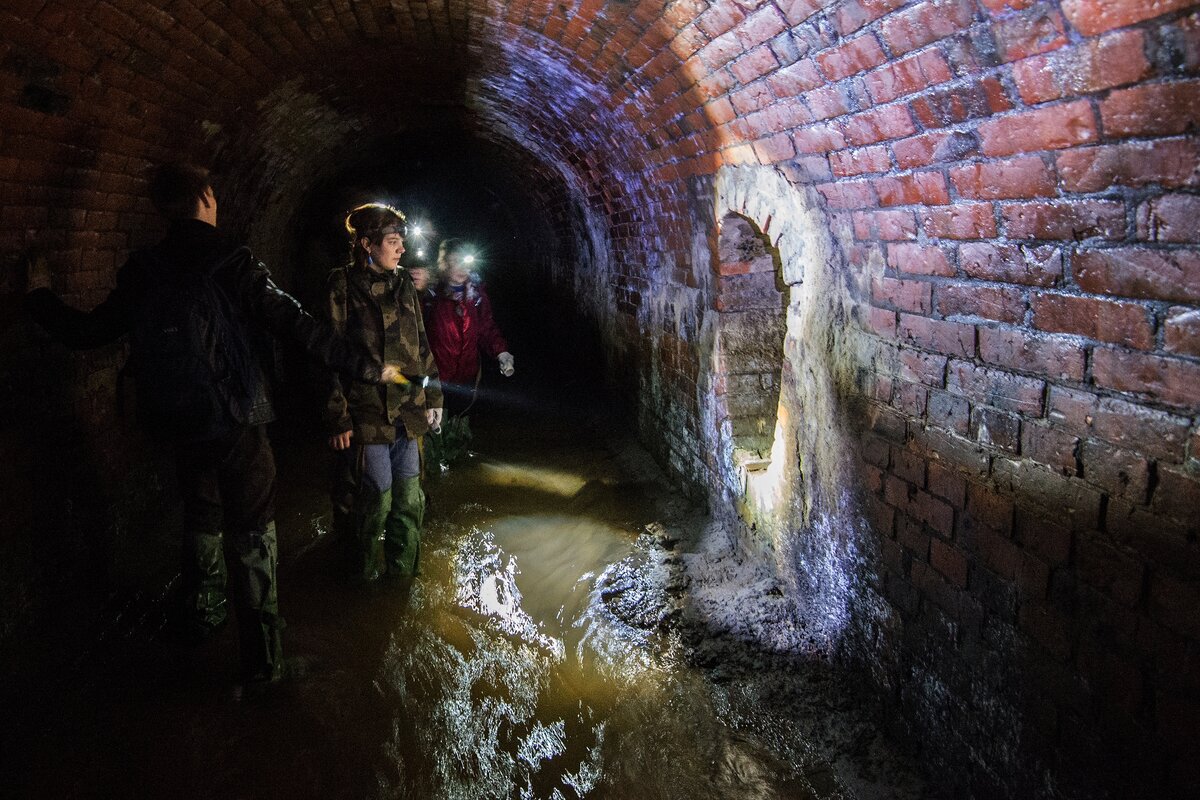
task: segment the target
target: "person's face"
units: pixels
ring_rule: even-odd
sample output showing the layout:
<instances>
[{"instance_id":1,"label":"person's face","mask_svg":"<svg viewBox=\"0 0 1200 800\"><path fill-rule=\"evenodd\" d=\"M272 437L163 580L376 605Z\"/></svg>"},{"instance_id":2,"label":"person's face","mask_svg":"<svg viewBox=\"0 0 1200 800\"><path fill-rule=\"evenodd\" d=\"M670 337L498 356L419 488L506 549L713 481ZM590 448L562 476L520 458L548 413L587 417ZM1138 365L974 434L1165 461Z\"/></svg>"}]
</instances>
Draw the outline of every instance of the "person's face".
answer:
<instances>
[{"instance_id":1,"label":"person's face","mask_svg":"<svg viewBox=\"0 0 1200 800\"><path fill-rule=\"evenodd\" d=\"M447 275L451 283L458 285L464 283L468 280L470 274L468 268L463 262L463 256L458 253L448 255L446 259L447 265Z\"/></svg>"},{"instance_id":2,"label":"person's face","mask_svg":"<svg viewBox=\"0 0 1200 800\"><path fill-rule=\"evenodd\" d=\"M382 239L379 244L375 244L365 237L361 241L375 267L380 270L391 271L396 269L405 250L403 237L398 233L388 233Z\"/></svg>"},{"instance_id":3,"label":"person's face","mask_svg":"<svg viewBox=\"0 0 1200 800\"><path fill-rule=\"evenodd\" d=\"M408 272L413 281L415 289L419 292L424 291L427 287L429 283L429 272L427 268L418 266L409 268Z\"/></svg>"}]
</instances>

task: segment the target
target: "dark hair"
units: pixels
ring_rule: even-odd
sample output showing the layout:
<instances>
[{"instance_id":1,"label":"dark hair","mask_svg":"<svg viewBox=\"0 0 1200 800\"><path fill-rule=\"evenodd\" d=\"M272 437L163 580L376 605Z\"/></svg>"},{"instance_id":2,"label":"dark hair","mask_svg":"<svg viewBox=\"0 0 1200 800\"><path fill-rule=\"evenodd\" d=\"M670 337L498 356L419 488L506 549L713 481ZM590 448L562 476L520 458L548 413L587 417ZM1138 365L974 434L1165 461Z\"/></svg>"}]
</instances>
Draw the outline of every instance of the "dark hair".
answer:
<instances>
[{"instance_id":1,"label":"dark hair","mask_svg":"<svg viewBox=\"0 0 1200 800\"><path fill-rule=\"evenodd\" d=\"M149 187L149 193L151 201L160 214L171 220L189 219L195 216L198 202L202 202L206 193L211 187L210 172L204 168L187 162L171 162L157 167L151 176Z\"/></svg>"},{"instance_id":2,"label":"dark hair","mask_svg":"<svg viewBox=\"0 0 1200 800\"><path fill-rule=\"evenodd\" d=\"M402 237L407 235L405 215L397 209L381 203L367 203L357 207L350 212L345 219L345 227L351 238L351 256L355 264L361 265L366 259L366 252L359 241L366 237L372 244L379 245L385 236L392 233L399 233Z\"/></svg>"}]
</instances>

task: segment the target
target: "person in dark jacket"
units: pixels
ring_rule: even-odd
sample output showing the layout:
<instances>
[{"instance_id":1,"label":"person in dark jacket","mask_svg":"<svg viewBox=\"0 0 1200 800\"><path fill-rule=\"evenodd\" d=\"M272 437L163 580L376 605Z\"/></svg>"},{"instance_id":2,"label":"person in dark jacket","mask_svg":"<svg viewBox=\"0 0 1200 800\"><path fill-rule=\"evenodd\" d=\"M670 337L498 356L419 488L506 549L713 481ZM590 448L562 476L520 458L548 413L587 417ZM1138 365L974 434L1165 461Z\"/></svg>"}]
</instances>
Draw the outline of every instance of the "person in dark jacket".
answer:
<instances>
[{"instance_id":1,"label":"person in dark jacket","mask_svg":"<svg viewBox=\"0 0 1200 800\"><path fill-rule=\"evenodd\" d=\"M422 295L423 311L430 342L445 392L447 418L442 431L428 440L431 461L450 463L464 451L471 438L467 413L474 403L481 375L481 353L497 359L501 374L510 378L514 373L514 358L508 351L508 345L493 318L491 302L478 277L470 272L473 255L467 243L460 239L445 239L439 246L436 284Z\"/></svg>"},{"instance_id":2,"label":"person in dark jacket","mask_svg":"<svg viewBox=\"0 0 1200 800\"><path fill-rule=\"evenodd\" d=\"M346 555L352 577L367 584L382 575L407 579L418 574L425 497L420 482L419 438L442 421L442 397L438 371L429 346L417 293L408 272L399 268L406 232L404 214L384 204L367 204L354 209L345 220L351 248L350 264L332 270L328 280L328 316L337 331L368 349L377 358L397 365L405 377L394 384L379 386L330 373L324 417L329 434L329 443L337 455L337 475L332 494L334 528Z\"/></svg>"},{"instance_id":3,"label":"person in dark jacket","mask_svg":"<svg viewBox=\"0 0 1200 800\"><path fill-rule=\"evenodd\" d=\"M247 359L236 382L223 380L231 370L223 358L232 351L254 354L253 339L260 329L298 342L309 355L362 381L377 384L398 374L334 334L331 328L305 313L296 300L275 286L266 267L246 249L217 230L217 203L207 170L191 164L168 164L157 169L150 183L151 200L169 222L168 233L155 247L132 253L117 275L116 286L102 303L87 313L68 306L49 290L49 268L41 258L31 260L26 305L33 318L58 340L74 349L97 347L132 332L131 363L135 368L141 419L161 421L151 433L174 444L179 488L184 507L183 570L186 615L193 634L206 637L226 621L226 579L237 616L243 677L247 683L272 682L282 677L283 666L276 579L277 547L274 518L275 465L265 426L274 418L262 365L254 358ZM170 386L156 385L153 352L188 324L183 320L147 330L146 319L161 313L162 296L189 294L206 285L212 286L213 304L224 303L225 311L214 316L225 338L210 351L177 359ZM173 416L165 400L191 378L197 407L217 407L222 411L202 421L186 411ZM209 402L198 396L211 391Z\"/></svg>"}]
</instances>

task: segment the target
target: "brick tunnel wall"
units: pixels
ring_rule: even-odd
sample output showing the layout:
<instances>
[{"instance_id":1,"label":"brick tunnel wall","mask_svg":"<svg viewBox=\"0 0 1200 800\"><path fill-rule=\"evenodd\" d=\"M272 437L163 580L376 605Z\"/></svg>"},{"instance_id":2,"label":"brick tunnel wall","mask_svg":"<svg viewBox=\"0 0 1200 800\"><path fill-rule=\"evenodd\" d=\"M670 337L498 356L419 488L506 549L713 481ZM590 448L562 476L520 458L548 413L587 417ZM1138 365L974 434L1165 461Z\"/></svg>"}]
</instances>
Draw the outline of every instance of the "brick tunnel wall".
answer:
<instances>
[{"instance_id":1,"label":"brick tunnel wall","mask_svg":"<svg viewBox=\"0 0 1200 800\"><path fill-rule=\"evenodd\" d=\"M4 525L6 640L61 580L33 545L56 531L58 564L91 547L97 525L107 530L109 568L121 562L120 541L155 517L139 491L148 459L111 409L121 347L68 356L20 321L16 253L35 240L51 253L57 290L84 308L102 299L128 249L152 241L159 230L142 195L146 166L182 154L213 161L228 177L222 215L272 263L287 256L287 231L305 189L367 142L411 127L461 127L512 153L556 237L536 249L606 340L612 375L636 400L643 437L679 480L729 500L713 403L713 329L721 283L716 224L730 211L747 215L781 251L780 277L792 296L780 419L845 428L845 468L828 472L863 510L864 527L830 532L856 545L854 617L887 622L852 626L838 651L871 672L956 791L988 796L1133 796L1196 784L1200 578L1194 509L1200 506L1200 264L1196 230L1200 37L1194 3L1165 0L924 0L427 3L185 2L21 0L0 10L0 167L3 292ZM812 539L809 496L779 522L785 538ZM820 472L821 448L797 447L799 478ZM799 406L811 382L830 386L826 403ZM69 502L29 490L33 482L63 486ZM827 334L839 356L822 361L815 331Z\"/></svg>"}]
</instances>

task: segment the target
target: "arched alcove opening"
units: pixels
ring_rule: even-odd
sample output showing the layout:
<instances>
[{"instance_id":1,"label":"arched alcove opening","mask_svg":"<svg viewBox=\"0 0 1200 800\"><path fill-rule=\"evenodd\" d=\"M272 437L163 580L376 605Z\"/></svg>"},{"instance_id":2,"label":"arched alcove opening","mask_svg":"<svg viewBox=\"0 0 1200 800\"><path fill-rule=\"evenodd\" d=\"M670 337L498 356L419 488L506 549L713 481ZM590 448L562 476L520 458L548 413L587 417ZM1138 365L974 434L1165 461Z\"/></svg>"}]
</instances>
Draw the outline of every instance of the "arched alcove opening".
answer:
<instances>
[{"instance_id":1,"label":"arched alcove opening","mask_svg":"<svg viewBox=\"0 0 1200 800\"><path fill-rule=\"evenodd\" d=\"M741 485L729 487L744 498L751 490L752 476L770 466L779 408L788 289L782 282L781 265L777 251L753 221L732 211L721 219L718 230L718 270L713 297L717 320L714 384L717 388L723 451L732 455L732 474Z\"/></svg>"}]
</instances>

